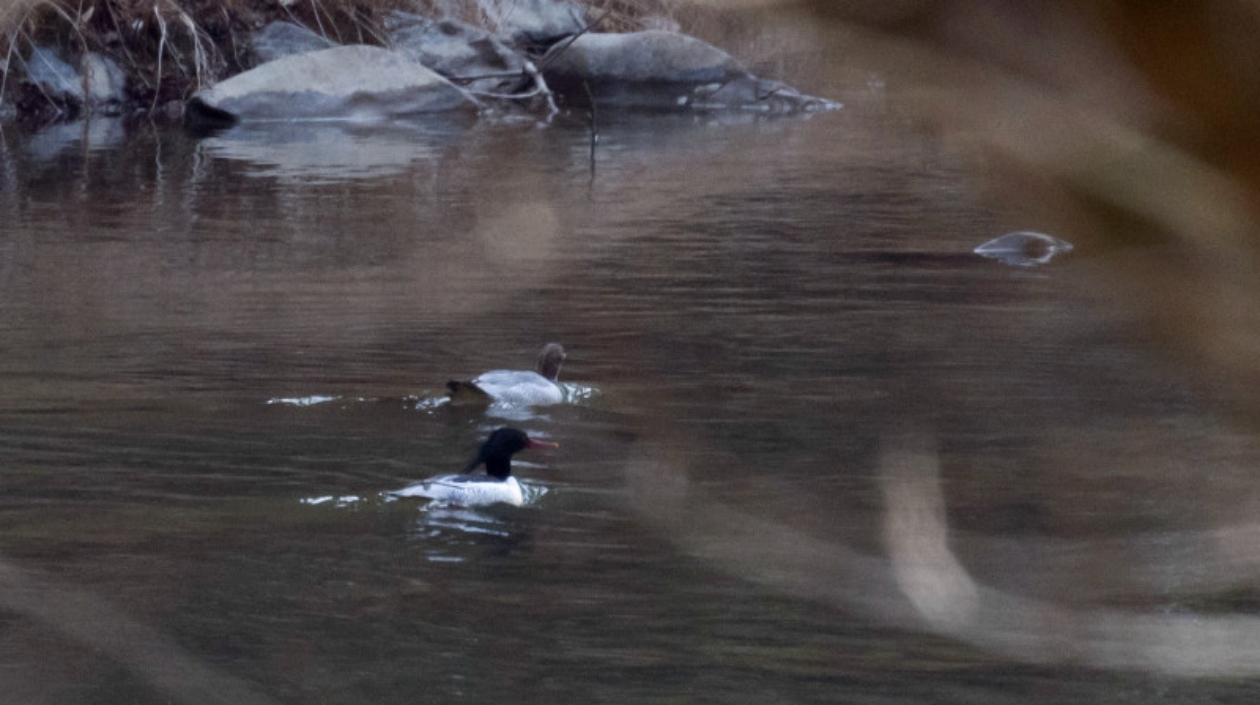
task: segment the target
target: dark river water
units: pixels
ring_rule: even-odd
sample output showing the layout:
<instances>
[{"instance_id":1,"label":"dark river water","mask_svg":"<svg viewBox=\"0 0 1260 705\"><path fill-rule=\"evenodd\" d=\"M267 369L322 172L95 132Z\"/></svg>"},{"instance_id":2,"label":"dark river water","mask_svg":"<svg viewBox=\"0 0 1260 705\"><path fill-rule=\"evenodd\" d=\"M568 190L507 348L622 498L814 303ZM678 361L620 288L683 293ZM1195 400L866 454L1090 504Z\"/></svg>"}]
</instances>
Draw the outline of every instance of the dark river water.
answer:
<instances>
[{"instance_id":1,"label":"dark river water","mask_svg":"<svg viewBox=\"0 0 1260 705\"><path fill-rule=\"evenodd\" d=\"M579 118L362 128L279 128L196 137L177 130L71 126L35 134L0 132L0 694L11 703L692 703L1254 703L1260 631L1255 622L1254 439L1226 423L1109 296L1104 275L1085 247L1040 268L1011 267L973 255L972 248L1009 230L1046 229L987 199L975 154L915 129L876 84L846 87L843 111L786 119L603 116L593 157L588 126ZM489 430L509 422L562 446L521 455L516 468L534 499L523 508L432 509L381 494L430 475L459 470ZM501 367L527 368L548 340L570 351L561 379L583 393L575 403L500 417L438 403L446 381Z\"/></svg>"}]
</instances>

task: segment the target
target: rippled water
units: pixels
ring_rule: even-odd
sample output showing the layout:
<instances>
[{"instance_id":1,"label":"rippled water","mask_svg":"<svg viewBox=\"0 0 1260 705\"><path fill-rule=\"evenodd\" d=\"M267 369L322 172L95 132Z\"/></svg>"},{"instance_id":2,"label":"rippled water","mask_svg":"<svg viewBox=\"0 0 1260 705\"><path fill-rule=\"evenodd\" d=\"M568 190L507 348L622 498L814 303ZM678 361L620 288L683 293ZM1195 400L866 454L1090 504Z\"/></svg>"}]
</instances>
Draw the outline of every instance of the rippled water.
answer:
<instances>
[{"instance_id":1,"label":"rippled water","mask_svg":"<svg viewBox=\"0 0 1260 705\"><path fill-rule=\"evenodd\" d=\"M759 702L1246 702L1255 692L1245 681L1193 681L1139 647L1163 634L1144 617L1247 615L1255 561L1219 534L1252 507L1254 441L1226 426L1107 298L1106 279L1081 249L1041 269L1010 268L971 252L1006 231L1045 228L985 199L974 154L914 131L878 90L844 95L846 109L808 119L605 118L594 153L583 121L228 133L201 139L176 131L61 128L61 136L5 133L0 149L0 608L0 689L13 702ZM529 367L540 344L554 339L570 350L563 377L585 398L512 416L511 422L562 443L517 468L536 496L524 508L427 508L380 494L426 476L460 469L498 417L438 403L445 381L500 367Z\"/></svg>"}]
</instances>

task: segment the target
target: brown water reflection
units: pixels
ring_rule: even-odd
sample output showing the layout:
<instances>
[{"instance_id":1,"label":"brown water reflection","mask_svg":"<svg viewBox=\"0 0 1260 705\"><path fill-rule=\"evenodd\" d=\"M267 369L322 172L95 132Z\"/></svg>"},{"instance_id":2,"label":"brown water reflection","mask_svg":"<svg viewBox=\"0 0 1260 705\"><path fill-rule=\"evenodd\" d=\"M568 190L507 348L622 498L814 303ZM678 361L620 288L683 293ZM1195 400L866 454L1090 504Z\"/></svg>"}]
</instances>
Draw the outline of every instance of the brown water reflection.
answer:
<instances>
[{"instance_id":1,"label":"brown water reflection","mask_svg":"<svg viewBox=\"0 0 1260 705\"><path fill-rule=\"evenodd\" d=\"M1105 297L1088 250L1040 270L1012 270L969 253L1003 231L1041 226L984 201L968 151L911 131L890 96L863 86L840 86L847 109L805 121L641 119L603 125L593 173L583 124L512 124L324 135L325 151L285 141L140 131L99 150L74 142L58 151L9 134L0 157L0 270L1 552L10 566L0 686L31 701L219 702L218 681L262 702L403 702L503 698L531 701L1033 702L1245 699L1246 684L1171 679L1204 671L1142 653L1146 617L1185 614L1184 629L1207 625L1240 653L1224 672L1251 674L1249 621L1209 621L1250 611L1253 440L1228 428ZM561 340L571 352L564 377L599 387L595 401L540 411L522 424L560 440L563 449L519 473L550 490L534 507L460 517L381 500L378 492L460 465L490 421L460 409L415 407L452 377L528 362L544 340ZM126 631L117 619L152 630L170 649L138 651L95 635ZM90 618L31 601L29 585L110 611ZM266 401L313 394L337 399L305 408ZM359 501L310 505L302 500L351 495Z\"/></svg>"}]
</instances>

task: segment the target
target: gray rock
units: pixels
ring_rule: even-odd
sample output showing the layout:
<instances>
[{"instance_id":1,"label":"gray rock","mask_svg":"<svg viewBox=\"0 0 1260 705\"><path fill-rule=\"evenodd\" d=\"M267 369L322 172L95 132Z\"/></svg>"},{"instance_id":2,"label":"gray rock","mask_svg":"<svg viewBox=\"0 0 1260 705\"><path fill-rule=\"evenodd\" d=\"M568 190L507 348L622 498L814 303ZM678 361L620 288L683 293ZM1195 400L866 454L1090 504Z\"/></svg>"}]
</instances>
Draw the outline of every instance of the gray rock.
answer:
<instances>
[{"instance_id":1,"label":"gray rock","mask_svg":"<svg viewBox=\"0 0 1260 705\"><path fill-rule=\"evenodd\" d=\"M592 81L697 84L726 81L749 75L746 69L735 59L725 52L691 36L660 30L628 33L588 33L571 42L563 42L550 50L542 60L545 76Z\"/></svg>"},{"instance_id":2,"label":"gray rock","mask_svg":"<svg viewBox=\"0 0 1260 705\"><path fill-rule=\"evenodd\" d=\"M287 56L311 52L334 47L336 43L317 33L294 23L278 21L269 24L261 30L252 34L250 44L252 50L251 67Z\"/></svg>"},{"instance_id":3,"label":"gray rock","mask_svg":"<svg viewBox=\"0 0 1260 705\"><path fill-rule=\"evenodd\" d=\"M26 63L26 80L34 84L53 101L76 111L81 108L90 113L105 115L117 115L121 113L125 98L125 73L113 60L94 52L88 52L81 57L78 71L62 58L57 50L49 47L34 46Z\"/></svg>"},{"instance_id":4,"label":"gray rock","mask_svg":"<svg viewBox=\"0 0 1260 705\"><path fill-rule=\"evenodd\" d=\"M125 87L126 75L121 67L114 61L94 52L89 52L83 56L80 64L83 78L83 85L86 90L84 101L89 111L103 115L120 115L126 98Z\"/></svg>"},{"instance_id":5,"label":"gray rock","mask_svg":"<svg viewBox=\"0 0 1260 705\"><path fill-rule=\"evenodd\" d=\"M54 48L35 45L26 61L26 80L35 85L52 99L61 102L68 102L78 105L83 101L83 81L78 72L60 56L59 52Z\"/></svg>"},{"instance_id":6,"label":"gray rock","mask_svg":"<svg viewBox=\"0 0 1260 705\"><path fill-rule=\"evenodd\" d=\"M576 34L586 28L588 21L582 5L564 0L484 0L478 4L498 33L516 46L531 48L551 46L559 38Z\"/></svg>"},{"instance_id":7,"label":"gray rock","mask_svg":"<svg viewBox=\"0 0 1260 705\"><path fill-rule=\"evenodd\" d=\"M789 112L840 107L836 103L804 95L784 84L754 76L729 54L694 37L660 29L632 33L584 34L571 43L560 42L540 61L544 75L554 91L566 96L570 104L588 103L587 90L597 103L621 107L657 109L735 109L774 112Z\"/></svg>"},{"instance_id":8,"label":"gray rock","mask_svg":"<svg viewBox=\"0 0 1260 705\"><path fill-rule=\"evenodd\" d=\"M239 74L195 95L188 105L189 117L194 120L234 121L333 120L372 122L425 113L477 108L478 104L464 92L439 75L402 55L385 49L363 45L349 45L284 57Z\"/></svg>"},{"instance_id":9,"label":"gray rock","mask_svg":"<svg viewBox=\"0 0 1260 705\"><path fill-rule=\"evenodd\" d=\"M387 42L392 49L409 57L461 86L473 91L507 94L520 90L530 81L525 72L525 58L486 30L455 20L433 20L409 13L393 12L386 17L384 24Z\"/></svg>"},{"instance_id":10,"label":"gray rock","mask_svg":"<svg viewBox=\"0 0 1260 705\"><path fill-rule=\"evenodd\" d=\"M1066 254L1074 249L1072 244L1064 240L1042 233L1031 231L1019 231L1009 233L982 244L974 249L974 253L987 258L994 259L1011 266L1032 267L1046 264L1059 255Z\"/></svg>"}]
</instances>

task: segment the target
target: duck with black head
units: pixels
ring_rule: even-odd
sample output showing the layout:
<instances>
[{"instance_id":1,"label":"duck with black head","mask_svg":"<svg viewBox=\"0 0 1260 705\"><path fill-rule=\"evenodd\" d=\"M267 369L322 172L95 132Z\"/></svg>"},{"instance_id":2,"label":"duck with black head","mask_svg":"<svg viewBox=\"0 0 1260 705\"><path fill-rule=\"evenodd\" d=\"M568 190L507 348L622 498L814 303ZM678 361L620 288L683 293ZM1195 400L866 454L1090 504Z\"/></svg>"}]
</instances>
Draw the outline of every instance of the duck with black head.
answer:
<instances>
[{"instance_id":1,"label":"duck with black head","mask_svg":"<svg viewBox=\"0 0 1260 705\"><path fill-rule=\"evenodd\" d=\"M560 444L531 438L517 428L503 427L493 432L481 447L478 453L462 473L437 476L417 484L387 493L392 496L428 499L451 505L468 506L481 506L499 503L521 506L524 501L524 494L519 483L511 472L511 460L516 453L529 448L558 448ZM473 474L474 469L484 464L486 474Z\"/></svg>"}]
</instances>

